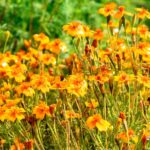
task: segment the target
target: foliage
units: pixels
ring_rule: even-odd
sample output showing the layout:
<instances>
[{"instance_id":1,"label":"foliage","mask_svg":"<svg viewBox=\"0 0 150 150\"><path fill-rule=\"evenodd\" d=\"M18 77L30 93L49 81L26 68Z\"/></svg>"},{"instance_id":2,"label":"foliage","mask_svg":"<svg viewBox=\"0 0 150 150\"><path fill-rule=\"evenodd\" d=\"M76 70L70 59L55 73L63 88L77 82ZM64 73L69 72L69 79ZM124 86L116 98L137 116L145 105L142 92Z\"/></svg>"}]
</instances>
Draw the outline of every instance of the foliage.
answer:
<instances>
[{"instance_id":1,"label":"foliage","mask_svg":"<svg viewBox=\"0 0 150 150\"><path fill-rule=\"evenodd\" d=\"M11 38L8 40L10 41L7 48L9 50L15 51L20 49L23 44L23 39L27 38L31 38L32 34L43 32L47 34L51 38L58 38L58 37L66 39L66 43L69 38L64 35L61 29L63 25L73 20L79 20L89 25L89 26L94 29L102 26L100 25L105 22L104 18L100 17L97 13L98 8L103 6L104 3L109 2L108 0L82 0L82 4L80 0L73 0L75 1L69 0L0 0L0 37L1 41L0 50L2 51L5 43L4 32L8 30L11 32ZM120 5L126 5L128 10L133 10L134 7L145 7L150 6L150 0L139 0L141 1L133 0L128 0L124 1L120 0L113 0Z\"/></svg>"}]
</instances>

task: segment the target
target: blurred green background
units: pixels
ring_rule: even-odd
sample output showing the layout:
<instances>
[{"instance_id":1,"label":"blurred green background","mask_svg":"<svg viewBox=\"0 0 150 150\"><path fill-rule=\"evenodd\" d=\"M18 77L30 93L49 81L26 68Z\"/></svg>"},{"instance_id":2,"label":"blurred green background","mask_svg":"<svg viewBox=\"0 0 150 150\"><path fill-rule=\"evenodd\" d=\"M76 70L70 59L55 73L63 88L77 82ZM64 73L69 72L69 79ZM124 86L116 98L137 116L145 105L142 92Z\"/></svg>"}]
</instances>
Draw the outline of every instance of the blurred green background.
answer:
<instances>
[{"instance_id":1,"label":"blurred green background","mask_svg":"<svg viewBox=\"0 0 150 150\"><path fill-rule=\"evenodd\" d=\"M7 49L11 49L11 50L15 51L21 48L23 44L23 39L27 38L28 39L35 33L45 32L51 39L56 38L61 38L65 40L66 37L62 30L62 26L67 23L75 20L79 20L90 26L92 28L98 28L105 21L103 17L97 13L98 9L108 2L115 2L119 5L125 5L127 10L132 12L135 7L143 7L149 9L150 5L150 0L0 0L0 50L2 50L5 44L6 38L5 31L11 31L11 37L7 44Z\"/></svg>"}]
</instances>

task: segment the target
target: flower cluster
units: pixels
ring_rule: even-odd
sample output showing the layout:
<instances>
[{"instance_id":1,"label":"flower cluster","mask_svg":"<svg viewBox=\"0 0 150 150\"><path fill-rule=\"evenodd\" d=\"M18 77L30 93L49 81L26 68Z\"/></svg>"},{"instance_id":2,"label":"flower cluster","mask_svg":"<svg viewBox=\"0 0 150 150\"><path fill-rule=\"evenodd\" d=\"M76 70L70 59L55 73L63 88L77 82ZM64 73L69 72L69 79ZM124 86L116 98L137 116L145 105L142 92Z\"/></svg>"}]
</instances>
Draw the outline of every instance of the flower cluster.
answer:
<instances>
[{"instance_id":1,"label":"flower cluster","mask_svg":"<svg viewBox=\"0 0 150 150\"><path fill-rule=\"evenodd\" d=\"M113 148L118 149L146 149L148 146L148 142L150 134L149 124L150 120L150 42L150 34L148 26L144 25L144 20L150 18L150 12L143 8L136 8L136 15L126 11L125 6L118 6L114 3L107 3L104 7L99 9L98 13L106 18L106 27L93 30L82 22L76 21L71 22L63 26L63 31L72 37L73 42L75 49L75 53L70 54L66 44L60 39L51 40L48 36L43 33L36 34L29 40L24 40L24 51L23 49L14 54L8 52L0 53L0 120L2 125L0 127L0 147L13 150L20 149L22 150L27 149L58 149L63 148L72 149L86 149L88 145L93 149L100 147L103 149ZM68 57L62 57L63 53L67 53Z\"/></svg>"}]
</instances>

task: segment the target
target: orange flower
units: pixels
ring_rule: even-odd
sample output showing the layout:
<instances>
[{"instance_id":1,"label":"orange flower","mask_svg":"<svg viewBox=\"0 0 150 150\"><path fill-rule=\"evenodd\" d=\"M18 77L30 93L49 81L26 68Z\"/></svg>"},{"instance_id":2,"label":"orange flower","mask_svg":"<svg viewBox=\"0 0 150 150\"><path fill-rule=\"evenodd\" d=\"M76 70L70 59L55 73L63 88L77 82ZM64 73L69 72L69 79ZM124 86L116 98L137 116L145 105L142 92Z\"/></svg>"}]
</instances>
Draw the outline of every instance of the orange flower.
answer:
<instances>
[{"instance_id":1,"label":"orange flower","mask_svg":"<svg viewBox=\"0 0 150 150\"><path fill-rule=\"evenodd\" d=\"M140 83L149 88L150 88L150 77L146 76L138 76L138 79L137 79L139 83Z\"/></svg>"},{"instance_id":2,"label":"orange flower","mask_svg":"<svg viewBox=\"0 0 150 150\"><path fill-rule=\"evenodd\" d=\"M125 7L124 6L120 6L119 5L118 10L114 15L114 17L120 19L122 16L127 15L132 16L132 14L128 12L125 11Z\"/></svg>"},{"instance_id":3,"label":"orange flower","mask_svg":"<svg viewBox=\"0 0 150 150\"><path fill-rule=\"evenodd\" d=\"M16 65L11 66L11 70L9 74L10 79L11 78L14 78L16 82L20 82L19 83L25 80L25 78L26 78L24 74L27 70L27 69L26 65L19 62L15 64Z\"/></svg>"},{"instance_id":4,"label":"orange flower","mask_svg":"<svg viewBox=\"0 0 150 150\"><path fill-rule=\"evenodd\" d=\"M47 44L49 43L49 39L48 36L47 36L43 33L39 33L41 34L35 34L33 35L33 39L37 42L39 42L38 49L41 50L46 49Z\"/></svg>"},{"instance_id":5,"label":"orange flower","mask_svg":"<svg viewBox=\"0 0 150 150\"><path fill-rule=\"evenodd\" d=\"M119 133L116 137L116 139L120 139L123 143L127 143L131 140L136 143L138 142L138 137L136 136L135 135L133 130L131 129L129 129L128 131L128 135L127 137L127 132L125 132Z\"/></svg>"},{"instance_id":6,"label":"orange flower","mask_svg":"<svg viewBox=\"0 0 150 150\"><path fill-rule=\"evenodd\" d=\"M91 28L87 27L89 26L83 25L83 28L85 37L92 37L93 33L93 31L89 29Z\"/></svg>"},{"instance_id":7,"label":"orange flower","mask_svg":"<svg viewBox=\"0 0 150 150\"><path fill-rule=\"evenodd\" d=\"M149 30L147 26L145 25L141 25L139 26L138 27L138 32L141 38L142 37L143 38L148 36L149 32Z\"/></svg>"},{"instance_id":8,"label":"orange flower","mask_svg":"<svg viewBox=\"0 0 150 150\"><path fill-rule=\"evenodd\" d=\"M93 109L94 109L99 105L97 101L95 99L91 99L91 101L89 102L85 102L86 107Z\"/></svg>"},{"instance_id":9,"label":"orange flower","mask_svg":"<svg viewBox=\"0 0 150 150\"><path fill-rule=\"evenodd\" d=\"M55 40L49 43L46 48L47 49L54 53L58 55L59 54L61 53L59 52L65 52L66 51L66 47L65 43L64 43L59 39L55 39Z\"/></svg>"},{"instance_id":10,"label":"orange flower","mask_svg":"<svg viewBox=\"0 0 150 150\"><path fill-rule=\"evenodd\" d=\"M104 36L104 35L101 29L97 29L93 35L93 38L97 40L102 40Z\"/></svg>"},{"instance_id":11,"label":"orange flower","mask_svg":"<svg viewBox=\"0 0 150 150\"><path fill-rule=\"evenodd\" d=\"M118 81L119 85L120 84L126 83L125 84L129 82L130 81L132 81L133 77L132 76L127 74L124 72L120 72L118 76L115 76L115 80Z\"/></svg>"},{"instance_id":12,"label":"orange flower","mask_svg":"<svg viewBox=\"0 0 150 150\"><path fill-rule=\"evenodd\" d=\"M4 94L0 94L0 105L3 105L10 96L10 94L6 93Z\"/></svg>"},{"instance_id":13,"label":"orange flower","mask_svg":"<svg viewBox=\"0 0 150 150\"><path fill-rule=\"evenodd\" d=\"M49 38L43 33L39 33L41 34L35 34L33 35L33 39L38 42L45 41L47 41L45 42L49 41Z\"/></svg>"},{"instance_id":14,"label":"orange flower","mask_svg":"<svg viewBox=\"0 0 150 150\"><path fill-rule=\"evenodd\" d=\"M31 45L31 40L24 40L24 44L26 48L29 48Z\"/></svg>"},{"instance_id":15,"label":"orange flower","mask_svg":"<svg viewBox=\"0 0 150 150\"><path fill-rule=\"evenodd\" d=\"M10 68L9 66L4 66L6 67L0 66L0 79L5 78L7 78L9 76Z\"/></svg>"},{"instance_id":16,"label":"orange flower","mask_svg":"<svg viewBox=\"0 0 150 150\"><path fill-rule=\"evenodd\" d=\"M113 2L109 2L111 3L107 3L104 8L100 8L98 11L98 13L104 15L106 17L110 15L113 15L114 11L114 9L115 9L117 5Z\"/></svg>"},{"instance_id":17,"label":"orange flower","mask_svg":"<svg viewBox=\"0 0 150 150\"><path fill-rule=\"evenodd\" d=\"M31 85L33 85L33 89L34 88L42 92L43 93L45 93L49 91L50 89L50 83L48 82L48 78L46 74L36 74L32 76Z\"/></svg>"},{"instance_id":18,"label":"orange flower","mask_svg":"<svg viewBox=\"0 0 150 150\"><path fill-rule=\"evenodd\" d=\"M79 22L72 22L67 25L64 25L63 28L63 30L67 32L67 34L68 34L74 37L79 37L84 35L84 31L81 23Z\"/></svg>"},{"instance_id":19,"label":"orange flower","mask_svg":"<svg viewBox=\"0 0 150 150\"><path fill-rule=\"evenodd\" d=\"M69 93L73 94L79 97L80 96L84 96L86 94L87 90L87 83L82 74L78 74L74 75L70 75L67 80L68 84L67 88L66 86L68 93Z\"/></svg>"},{"instance_id":20,"label":"orange flower","mask_svg":"<svg viewBox=\"0 0 150 150\"><path fill-rule=\"evenodd\" d=\"M7 98L6 103L3 107L6 109L11 109L9 108L13 107L21 101L21 99L19 98L15 98L17 99L8 99Z\"/></svg>"},{"instance_id":21,"label":"orange flower","mask_svg":"<svg viewBox=\"0 0 150 150\"><path fill-rule=\"evenodd\" d=\"M26 82L24 82L22 83L15 88L16 91L19 95L24 94L26 96L32 97L35 93L35 92L32 87L30 83Z\"/></svg>"},{"instance_id":22,"label":"orange flower","mask_svg":"<svg viewBox=\"0 0 150 150\"><path fill-rule=\"evenodd\" d=\"M114 16L115 18L119 18L119 19L123 16L125 11L125 7L124 6L120 6L119 5L118 10L115 14Z\"/></svg>"},{"instance_id":23,"label":"orange flower","mask_svg":"<svg viewBox=\"0 0 150 150\"><path fill-rule=\"evenodd\" d=\"M86 124L88 128L92 129L96 127L100 130L98 131L107 131L111 126L109 122L103 119L102 118L99 114L96 114L92 116L87 119Z\"/></svg>"},{"instance_id":24,"label":"orange flower","mask_svg":"<svg viewBox=\"0 0 150 150\"><path fill-rule=\"evenodd\" d=\"M139 18L142 19L146 18L144 17L150 18L150 12L147 10L143 8L136 8L136 11L140 12L137 14L138 19Z\"/></svg>"},{"instance_id":25,"label":"orange flower","mask_svg":"<svg viewBox=\"0 0 150 150\"><path fill-rule=\"evenodd\" d=\"M41 57L41 60L43 64L47 65L51 65L49 64L54 65L56 64L56 59L53 54L51 54L45 53L47 54L43 54Z\"/></svg>"},{"instance_id":26,"label":"orange flower","mask_svg":"<svg viewBox=\"0 0 150 150\"><path fill-rule=\"evenodd\" d=\"M46 115L49 115L49 107L44 103L46 102L41 101L39 105L38 105L33 108L33 114L37 115L36 116L36 120L37 119L43 120Z\"/></svg>"},{"instance_id":27,"label":"orange flower","mask_svg":"<svg viewBox=\"0 0 150 150\"><path fill-rule=\"evenodd\" d=\"M104 83L109 81L109 77L108 76L104 76L100 74L96 75L92 75L88 77L88 80L91 81L97 81L101 83L101 84L105 84Z\"/></svg>"},{"instance_id":28,"label":"orange flower","mask_svg":"<svg viewBox=\"0 0 150 150\"><path fill-rule=\"evenodd\" d=\"M0 107L0 121L4 121L6 118L5 111L6 109L4 107Z\"/></svg>"},{"instance_id":29,"label":"orange flower","mask_svg":"<svg viewBox=\"0 0 150 150\"><path fill-rule=\"evenodd\" d=\"M5 82L3 82L3 87L0 89L3 91L10 91L12 87L13 86L9 83Z\"/></svg>"},{"instance_id":30,"label":"orange flower","mask_svg":"<svg viewBox=\"0 0 150 150\"><path fill-rule=\"evenodd\" d=\"M0 147L4 147L3 146L6 141L7 140L5 140L1 138L0 139Z\"/></svg>"},{"instance_id":31,"label":"orange flower","mask_svg":"<svg viewBox=\"0 0 150 150\"><path fill-rule=\"evenodd\" d=\"M73 118L80 118L81 117L79 113L75 113L74 111L66 110L65 113L65 117L66 119Z\"/></svg>"},{"instance_id":32,"label":"orange flower","mask_svg":"<svg viewBox=\"0 0 150 150\"><path fill-rule=\"evenodd\" d=\"M11 108L6 110L6 119L12 121L13 123L16 119L21 120L25 118L24 112L26 111L22 108L17 107L13 106L15 107L11 107Z\"/></svg>"},{"instance_id":33,"label":"orange flower","mask_svg":"<svg viewBox=\"0 0 150 150\"><path fill-rule=\"evenodd\" d=\"M72 22L67 25L65 25L63 26L63 30L67 32L67 34L68 34L74 37L79 37L77 38L82 37L91 37L92 36L92 32L89 27L84 25L79 22L75 21L77 22Z\"/></svg>"},{"instance_id":34,"label":"orange flower","mask_svg":"<svg viewBox=\"0 0 150 150\"><path fill-rule=\"evenodd\" d=\"M10 148L10 150L25 150L25 148L24 144L20 142L19 138L16 138L14 141L14 146L13 144Z\"/></svg>"}]
</instances>

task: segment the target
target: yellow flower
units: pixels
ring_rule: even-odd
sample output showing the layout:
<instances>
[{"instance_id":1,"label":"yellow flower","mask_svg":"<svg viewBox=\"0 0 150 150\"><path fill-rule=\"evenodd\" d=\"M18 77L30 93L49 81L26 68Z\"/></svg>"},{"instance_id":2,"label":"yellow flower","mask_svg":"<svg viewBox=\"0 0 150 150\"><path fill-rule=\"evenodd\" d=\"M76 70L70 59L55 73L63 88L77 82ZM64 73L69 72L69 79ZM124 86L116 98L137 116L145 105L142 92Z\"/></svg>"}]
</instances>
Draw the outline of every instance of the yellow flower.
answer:
<instances>
[{"instance_id":1,"label":"yellow flower","mask_svg":"<svg viewBox=\"0 0 150 150\"><path fill-rule=\"evenodd\" d=\"M6 110L6 119L13 122L17 119L20 121L21 120L25 118L24 112L26 111L22 108L17 107L13 106L15 107L11 107L11 108Z\"/></svg>"},{"instance_id":2,"label":"yellow flower","mask_svg":"<svg viewBox=\"0 0 150 150\"><path fill-rule=\"evenodd\" d=\"M69 93L73 94L79 97L80 96L84 96L87 92L87 83L85 79L84 81L84 78L82 74L78 74L76 75L70 75L68 78L67 83L68 81L68 86L66 87L68 92Z\"/></svg>"},{"instance_id":3,"label":"yellow flower","mask_svg":"<svg viewBox=\"0 0 150 150\"><path fill-rule=\"evenodd\" d=\"M15 64L16 65L11 66L11 70L9 74L10 79L11 78L14 78L16 82L20 82L19 83L25 80L25 78L26 78L24 74L27 70L27 69L26 65L19 62Z\"/></svg>"},{"instance_id":4,"label":"yellow flower","mask_svg":"<svg viewBox=\"0 0 150 150\"><path fill-rule=\"evenodd\" d=\"M90 102L86 101L85 103L86 107L93 109L94 109L99 105L98 101L94 100L96 99L91 99L91 101Z\"/></svg>"},{"instance_id":5,"label":"yellow flower","mask_svg":"<svg viewBox=\"0 0 150 150\"><path fill-rule=\"evenodd\" d=\"M138 76L137 81L138 79L138 82L149 88L150 88L150 77L146 76Z\"/></svg>"},{"instance_id":6,"label":"yellow flower","mask_svg":"<svg viewBox=\"0 0 150 150\"><path fill-rule=\"evenodd\" d=\"M77 38L82 37L91 37L92 36L92 32L89 28L88 26L82 24L82 23L75 21L73 22L72 22L67 25L65 25L63 26L63 30L67 32L67 34L68 34L74 37L79 37Z\"/></svg>"},{"instance_id":7,"label":"yellow flower","mask_svg":"<svg viewBox=\"0 0 150 150\"><path fill-rule=\"evenodd\" d=\"M0 120L3 121L6 119L5 110L7 110L3 107L0 107Z\"/></svg>"},{"instance_id":8,"label":"yellow flower","mask_svg":"<svg viewBox=\"0 0 150 150\"><path fill-rule=\"evenodd\" d=\"M54 65L56 64L56 59L54 55L52 54L45 53L47 54L43 54L41 57L41 60L43 64L47 65L51 65L49 64Z\"/></svg>"},{"instance_id":9,"label":"yellow flower","mask_svg":"<svg viewBox=\"0 0 150 150\"><path fill-rule=\"evenodd\" d=\"M74 111L66 110L65 113L65 117L66 119L73 118L80 118L81 117L79 113L75 113Z\"/></svg>"},{"instance_id":10,"label":"yellow flower","mask_svg":"<svg viewBox=\"0 0 150 150\"><path fill-rule=\"evenodd\" d=\"M48 78L46 74L36 74L32 76L31 85L33 85L33 88L38 90L42 92L43 93L45 93L49 91L51 86L50 85L49 81L48 83Z\"/></svg>"},{"instance_id":11,"label":"yellow flower","mask_svg":"<svg viewBox=\"0 0 150 150\"><path fill-rule=\"evenodd\" d=\"M43 120L46 115L49 115L49 107L44 103L46 102L41 101L39 105L38 105L33 108L33 114L37 115L36 116L36 120L37 119Z\"/></svg>"},{"instance_id":12,"label":"yellow flower","mask_svg":"<svg viewBox=\"0 0 150 150\"><path fill-rule=\"evenodd\" d=\"M106 17L110 15L113 15L114 13L114 9L115 9L117 5L113 2L109 2L111 3L107 3L104 7L99 9L98 12L100 14L104 15Z\"/></svg>"},{"instance_id":13,"label":"yellow flower","mask_svg":"<svg viewBox=\"0 0 150 150\"><path fill-rule=\"evenodd\" d=\"M32 97L35 93L35 91L34 90L29 82L23 82L15 88L16 91L19 95L24 94L26 96Z\"/></svg>"},{"instance_id":14,"label":"yellow flower","mask_svg":"<svg viewBox=\"0 0 150 150\"><path fill-rule=\"evenodd\" d=\"M97 127L99 131L106 131L111 128L111 124L107 121L103 119L102 118L99 114L94 114L96 115L91 116L87 119L86 124L88 128L92 129L96 127Z\"/></svg>"},{"instance_id":15,"label":"yellow flower","mask_svg":"<svg viewBox=\"0 0 150 150\"><path fill-rule=\"evenodd\" d=\"M135 136L134 131L131 129L128 130L128 133L127 132L121 132L121 133L117 134L116 139L118 139L121 140L123 143L128 143L131 139L134 143L137 143L138 142L138 137L137 136ZM128 134L128 135L127 135Z\"/></svg>"},{"instance_id":16,"label":"yellow flower","mask_svg":"<svg viewBox=\"0 0 150 150\"><path fill-rule=\"evenodd\" d=\"M16 106L16 104L17 104L22 100L19 98L15 98L17 99L8 99L7 98L6 103L3 107L6 109L10 109L12 107Z\"/></svg>"},{"instance_id":17,"label":"yellow flower","mask_svg":"<svg viewBox=\"0 0 150 150\"><path fill-rule=\"evenodd\" d=\"M25 150L25 147L23 143L22 144L19 138L15 138L14 143L14 145L11 145L10 150Z\"/></svg>"},{"instance_id":18,"label":"yellow flower","mask_svg":"<svg viewBox=\"0 0 150 150\"><path fill-rule=\"evenodd\" d=\"M93 37L94 39L98 40L102 40L104 36L104 34L101 29L98 29L94 32Z\"/></svg>"},{"instance_id":19,"label":"yellow flower","mask_svg":"<svg viewBox=\"0 0 150 150\"><path fill-rule=\"evenodd\" d=\"M47 49L54 53L58 55L59 54L61 53L59 52L65 52L66 51L66 47L65 43L64 43L59 39L55 39L55 40L49 43L46 48Z\"/></svg>"},{"instance_id":20,"label":"yellow flower","mask_svg":"<svg viewBox=\"0 0 150 150\"><path fill-rule=\"evenodd\" d=\"M145 17L150 18L150 12L147 10L143 8L137 8L134 10L138 11L137 17L141 19L144 19Z\"/></svg>"}]
</instances>

